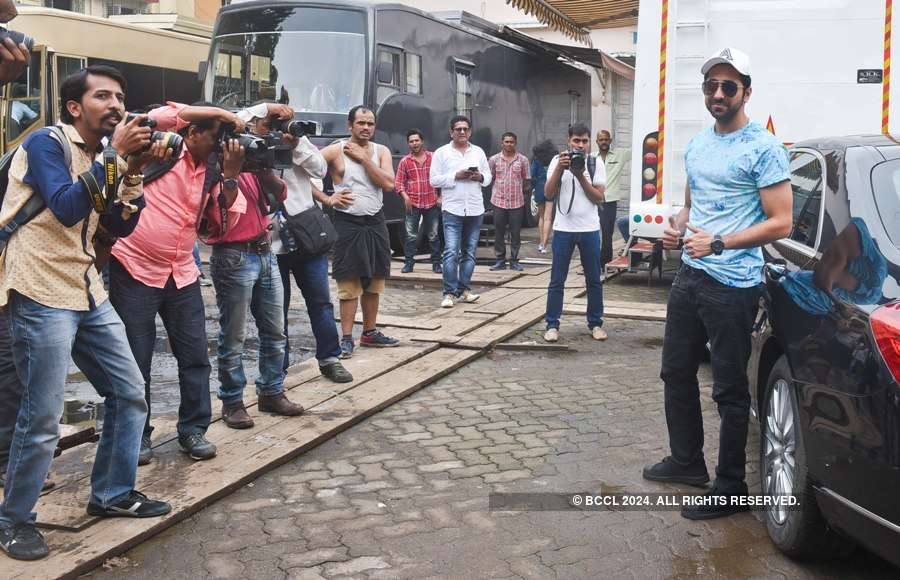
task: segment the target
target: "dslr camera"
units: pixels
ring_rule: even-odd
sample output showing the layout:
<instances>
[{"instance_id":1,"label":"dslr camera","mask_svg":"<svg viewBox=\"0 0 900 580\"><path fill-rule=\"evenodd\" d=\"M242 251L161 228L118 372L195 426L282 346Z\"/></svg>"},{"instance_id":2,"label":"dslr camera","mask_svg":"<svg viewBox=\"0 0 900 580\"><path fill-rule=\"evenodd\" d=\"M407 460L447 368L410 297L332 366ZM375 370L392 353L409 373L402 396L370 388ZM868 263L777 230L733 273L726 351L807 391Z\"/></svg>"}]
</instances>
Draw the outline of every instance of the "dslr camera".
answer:
<instances>
[{"instance_id":1,"label":"dslr camera","mask_svg":"<svg viewBox=\"0 0 900 580\"><path fill-rule=\"evenodd\" d=\"M151 143L159 141L163 143L165 147L173 149L173 158L180 155L183 145L183 137L177 133L165 131L167 132L153 130L151 133ZM144 127L155 128L157 124L153 119L145 118L138 126ZM129 113L126 116L126 122L132 122L137 116L137 114Z\"/></svg>"},{"instance_id":2,"label":"dslr camera","mask_svg":"<svg viewBox=\"0 0 900 580\"><path fill-rule=\"evenodd\" d=\"M575 174L579 173L583 173L586 163L585 151L576 149L567 151L570 161L570 171Z\"/></svg>"},{"instance_id":3,"label":"dslr camera","mask_svg":"<svg viewBox=\"0 0 900 580\"><path fill-rule=\"evenodd\" d=\"M243 171L253 172L268 169L287 169L292 167L292 147L283 140L283 132L273 132L262 135L256 135L248 133L237 132L234 126L229 124L223 128L219 143L220 151L227 140L236 139L245 151Z\"/></svg>"},{"instance_id":4,"label":"dslr camera","mask_svg":"<svg viewBox=\"0 0 900 580\"><path fill-rule=\"evenodd\" d=\"M3 42L6 38L10 38L16 45L23 44L25 45L29 52L33 49L34 43L34 39L23 33L5 28L0 28L0 42Z\"/></svg>"},{"instance_id":5,"label":"dslr camera","mask_svg":"<svg viewBox=\"0 0 900 580\"><path fill-rule=\"evenodd\" d=\"M270 122L270 126L273 132L277 132L286 133L296 137L319 135L319 126L317 122L305 120L284 120L277 117L273 117Z\"/></svg>"}]
</instances>

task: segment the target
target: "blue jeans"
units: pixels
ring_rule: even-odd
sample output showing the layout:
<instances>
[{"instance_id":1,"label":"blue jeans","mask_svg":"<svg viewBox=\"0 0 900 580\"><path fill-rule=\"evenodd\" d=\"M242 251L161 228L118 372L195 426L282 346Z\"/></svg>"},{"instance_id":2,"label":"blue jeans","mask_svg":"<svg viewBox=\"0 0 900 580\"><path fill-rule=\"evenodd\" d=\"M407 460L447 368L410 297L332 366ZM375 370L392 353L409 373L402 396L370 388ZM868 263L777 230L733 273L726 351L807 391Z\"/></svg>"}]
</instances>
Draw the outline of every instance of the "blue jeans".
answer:
<instances>
[{"instance_id":1,"label":"blue jeans","mask_svg":"<svg viewBox=\"0 0 900 580\"><path fill-rule=\"evenodd\" d=\"M443 295L461 296L463 292L470 289L471 278L476 264L476 252L483 215L471 216L458 216L445 211L442 213L445 248L443 254Z\"/></svg>"},{"instance_id":2,"label":"blue jeans","mask_svg":"<svg viewBox=\"0 0 900 580\"><path fill-rule=\"evenodd\" d=\"M294 252L277 256L284 296L284 328L287 335L288 323L288 315L291 298L291 273L303 296L316 344L316 358L321 367L338 361L340 353L339 337L334 316L333 306L330 295L328 272L328 260L326 255L309 257ZM285 372L289 364L289 338L286 338L283 368Z\"/></svg>"},{"instance_id":3,"label":"blue jeans","mask_svg":"<svg viewBox=\"0 0 900 580\"><path fill-rule=\"evenodd\" d=\"M412 262L415 254L420 226L420 222L431 247L431 264L441 264L440 239L438 228L441 214L440 206L436 205L426 209L414 207L405 214L405 229L406 237L404 246L405 262Z\"/></svg>"},{"instance_id":4,"label":"blue jeans","mask_svg":"<svg viewBox=\"0 0 900 580\"><path fill-rule=\"evenodd\" d=\"M623 216L616 219L616 226L624 241L628 242L630 235L630 218L627 216Z\"/></svg>"},{"instance_id":5,"label":"blue jeans","mask_svg":"<svg viewBox=\"0 0 900 580\"><path fill-rule=\"evenodd\" d=\"M5 307L0 309L0 474L6 472L10 446L14 432L22 395L24 388L16 372L11 342L8 311Z\"/></svg>"},{"instance_id":6,"label":"blue jeans","mask_svg":"<svg viewBox=\"0 0 900 580\"><path fill-rule=\"evenodd\" d=\"M192 255L196 265L202 272L202 261L200 257L199 246L199 242L195 241L193 246Z\"/></svg>"},{"instance_id":7,"label":"blue jeans","mask_svg":"<svg viewBox=\"0 0 900 580\"><path fill-rule=\"evenodd\" d=\"M546 313L545 317L547 328L559 328L563 305L565 283L574 249L578 247L586 281L588 302L587 311L587 322L590 329L603 325L603 300L600 257L601 243L599 231L585 232L569 232L553 230L552 249L553 254L551 272L551 278L548 290Z\"/></svg>"},{"instance_id":8,"label":"blue jeans","mask_svg":"<svg viewBox=\"0 0 900 580\"><path fill-rule=\"evenodd\" d=\"M153 429L150 424L151 390L151 366L156 339L156 315L160 316L165 327L173 354L177 362L180 393L177 429L179 435L205 434L211 420L210 380L211 366L209 361L205 311L200 285L198 281L179 289L171 276L163 288L150 287L133 278L126 269L115 257L110 257L110 300L125 326L130 347L142 375L148 412L144 433L149 436Z\"/></svg>"},{"instance_id":9,"label":"blue jeans","mask_svg":"<svg viewBox=\"0 0 900 580\"><path fill-rule=\"evenodd\" d=\"M124 326L108 300L91 311L75 311L46 307L18 293L11 293L9 311L12 346L16 368L24 386L17 422L10 449L4 501L0 507L0 527L35 521L36 514L32 513L48 471L59 437L59 423L64 407L64 391L70 356L105 401L105 418L91 476L91 502L105 506L115 503L134 488L142 428L147 412L140 372L129 347Z\"/></svg>"},{"instance_id":10,"label":"blue jeans","mask_svg":"<svg viewBox=\"0 0 900 580\"><path fill-rule=\"evenodd\" d=\"M276 395L283 391L285 345L283 285L276 258L271 252L261 254L215 245L210 261L210 270L215 289L219 313L220 330L218 341L218 373L220 384L218 395L225 405L242 401L246 379L241 358L244 348L249 313L253 314L259 334L259 377L256 381L257 393L266 396Z\"/></svg>"}]
</instances>

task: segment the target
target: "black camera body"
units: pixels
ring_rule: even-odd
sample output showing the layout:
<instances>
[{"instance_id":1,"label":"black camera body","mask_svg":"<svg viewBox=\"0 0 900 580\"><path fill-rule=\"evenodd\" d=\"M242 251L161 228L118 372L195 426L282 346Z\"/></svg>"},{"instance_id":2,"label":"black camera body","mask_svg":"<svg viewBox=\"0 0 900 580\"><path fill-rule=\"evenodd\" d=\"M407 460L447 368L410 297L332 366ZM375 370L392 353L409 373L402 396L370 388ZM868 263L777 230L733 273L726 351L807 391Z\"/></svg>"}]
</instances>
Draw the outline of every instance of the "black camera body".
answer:
<instances>
[{"instance_id":1,"label":"black camera body","mask_svg":"<svg viewBox=\"0 0 900 580\"><path fill-rule=\"evenodd\" d=\"M34 39L20 32L4 28L0 28L0 43L6 38L10 38L16 45L24 44L29 51L33 50L34 43Z\"/></svg>"},{"instance_id":2,"label":"black camera body","mask_svg":"<svg viewBox=\"0 0 900 580\"><path fill-rule=\"evenodd\" d=\"M226 140L236 139L245 151L243 170L250 172L268 169L287 169L292 167L292 147L284 141L282 133L276 132L263 135L256 135L248 133L238 133L231 130L226 130L219 145L223 147Z\"/></svg>"},{"instance_id":3,"label":"black camera body","mask_svg":"<svg viewBox=\"0 0 900 580\"><path fill-rule=\"evenodd\" d=\"M568 150L567 152L570 160L570 171L573 173L583 173L586 165L586 156L584 150Z\"/></svg>"},{"instance_id":4,"label":"black camera body","mask_svg":"<svg viewBox=\"0 0 900 580\"><path fill-rule=\"evenodd\" d=\"M151 133L151 142L161 141L167 148L173 148L173 158L177 158L180 154L183 147L183 137L177 133L166 131L167 132L153 130ZM157 124L156 121L150 118L145 118L138 125L144 127L155 128ZM129 112L126 116L126 122L132 122L137 115Z\"/></svg>"},{"instance_id":5,"label":"black camera body","mask_svg":"<svg viewBox=\"0 0 900 580\"><path fill-rule=\"evenodd\" d=\"M270 125L273 132L280 132L290 134L296 137L311 136L319 135L319 125L316 121L300 120L285 120L275 117L271 121Z\"/></svg>"}]
</instances>

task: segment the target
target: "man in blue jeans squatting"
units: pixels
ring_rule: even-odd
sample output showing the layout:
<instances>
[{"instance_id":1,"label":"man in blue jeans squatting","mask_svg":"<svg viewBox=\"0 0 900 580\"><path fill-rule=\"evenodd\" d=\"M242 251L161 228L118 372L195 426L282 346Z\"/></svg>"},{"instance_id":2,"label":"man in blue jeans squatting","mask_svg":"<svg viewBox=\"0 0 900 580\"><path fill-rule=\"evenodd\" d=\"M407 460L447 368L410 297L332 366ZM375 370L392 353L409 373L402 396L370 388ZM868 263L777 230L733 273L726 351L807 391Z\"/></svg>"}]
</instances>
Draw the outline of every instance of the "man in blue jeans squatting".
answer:
<instances>
[{"instance_id":1,"label":"man in blue jeans squatting","mask_svg":"<svg viewBox=\"0 0 900 580\"><path fill-rule=\"evenodd\" d=\"M443 255L443 308L452 308L455 301L469 303L474 302L481 296L471 291L470 285L476 262L476 252L484 211L482 188L491 184L492 176L485 153L481 148L468 142L472 132L470 119L459 114L450 120L451 142L440 147L433 155L430 176L431 185L442 190L442 213L445 247Z\"/></svg>"},{"instance_id":2,"label":"man in blue jeans squatting","mask_svg":"<svg viewBox=\"0 0 900 580\"><path fill-rule=\"evenodd\" d=\"M597 340L607 340L607 333L603 329L603 300L601 276L601 243L598 205L604 202L605 180L605 171L603 163L598 163L592 179L586 161L590 139L590 130L586 125L579 123L571 126L568 131L568 151L563 151L552 160L548 168L548 175L545 191L546 198L555 204L555 219L553 225L551 280L549 284L545 319L547 326L544 338L547 342L556 342L559 338L560 317L563 309L564 287L572 255L577 245L587 285L587 322L593 338Z\"/></svg>"},{"instance_id":3,"label":"man in blue jeans squatting","mask_svg":"<svg viewBox=\"0 0 900 580\"><path fill-rule=\"evenodd\" d=\"M687 179L684 208L671 219L663 237L664 248L676 250L680 238L684 236L683 262L669 293L661 369L671 456L642 470L644 479L704 486L709 479L703 452L704 436L697 373L708 339L713 377L713 395L720 417L719 453L715 484L706 494L716 500L682 508L681 515L689 519L713 519L748 509L735 499L748 493L745 477L746 447L751 399L746 371L751 348L751 334L761 294L763 258L760 246L789 235L792 222L792 198L788 155L784 146L762 126L749 120L744 108L751 95L750 57L734 48L725 48L707 59L701 68L705 104L716 123L692 138L684 154Z\"/></svg>"}]
</instances>

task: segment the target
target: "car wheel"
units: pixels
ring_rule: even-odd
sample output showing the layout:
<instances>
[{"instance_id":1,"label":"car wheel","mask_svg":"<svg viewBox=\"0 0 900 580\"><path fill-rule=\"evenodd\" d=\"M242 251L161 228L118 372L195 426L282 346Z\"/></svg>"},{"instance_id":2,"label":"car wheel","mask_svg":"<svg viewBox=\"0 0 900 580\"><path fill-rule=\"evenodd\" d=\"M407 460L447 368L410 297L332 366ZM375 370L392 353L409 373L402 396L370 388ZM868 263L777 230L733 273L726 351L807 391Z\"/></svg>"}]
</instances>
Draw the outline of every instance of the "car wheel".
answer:
<instances>
[{"instance_id":1,"label":"car wheel","mask_svg":"<svg viewBox=\"0 0 900 580\"><path fill-rule=\"evenodd\" d=\"M790 369L785 356L781 356L771 371L767 382L760 424L760 458L761 494L769 496L796 496L798 503L792 507L774 505L767 508L763 513L769 536L781 551L793 557L832 555L847 555L853 548L852 542L838 535L827 526L818 508L812 483L808 475L807 460L799 418L797 397Z\"/></svg>"},{"instance_id":2,"label":"car wheel","mask_svg":"<svg viewBox=\"0 0 900 580\"><path fill-rule=\"evenodd\" d=\"M536 227L538 224L539 212L539 208L533 197L533 193L530 192L525 195L524 216L523 225L526 227Z\"/></svg>"}]
</instances>

